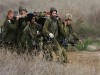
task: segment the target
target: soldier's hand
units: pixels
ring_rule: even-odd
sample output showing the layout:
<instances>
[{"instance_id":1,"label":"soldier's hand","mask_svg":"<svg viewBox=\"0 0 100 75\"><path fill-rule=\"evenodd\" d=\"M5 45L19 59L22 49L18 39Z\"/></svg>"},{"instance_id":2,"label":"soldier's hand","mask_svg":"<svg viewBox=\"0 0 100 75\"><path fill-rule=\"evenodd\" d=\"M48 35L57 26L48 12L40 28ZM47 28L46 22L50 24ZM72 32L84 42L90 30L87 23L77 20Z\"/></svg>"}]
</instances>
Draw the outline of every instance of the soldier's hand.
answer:
<instances>
[{"instance_id":1,"label":"soldier's hand","mask_svg":"<svg viewBox=\"0 0 100 75\"><path fill-rule=\"evenodd\" d=\"M17 15L16 18L16 20L19 20L20 16Z\"/></svg>"},{"instance_id":2,"label":"soldier's hand","mask_svg":"<svg viewBox=\"0 0 100 75\"><path fill-rule=\"evenodd\" d=\"M49 34L50 38L54 38L54 34L50 33Z\"/></svg>"},{"instance_id":3,"label":"soldier's hand","mask_svg":"<svg viewBox=\"0 0 100 75\"><path fill-rule=\"evenodd\" d=\"M9 23L11 23L11 20L8 20Z\"/></svg>"}]
</instances>

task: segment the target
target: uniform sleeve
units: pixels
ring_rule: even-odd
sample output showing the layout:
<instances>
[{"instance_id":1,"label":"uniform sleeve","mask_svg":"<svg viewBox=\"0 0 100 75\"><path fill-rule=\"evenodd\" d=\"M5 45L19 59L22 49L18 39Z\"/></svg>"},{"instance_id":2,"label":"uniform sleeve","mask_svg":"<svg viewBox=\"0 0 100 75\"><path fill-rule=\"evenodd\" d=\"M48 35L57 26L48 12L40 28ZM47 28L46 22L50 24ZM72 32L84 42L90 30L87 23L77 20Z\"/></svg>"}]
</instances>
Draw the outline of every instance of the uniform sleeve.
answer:
<instances>
[{"instance_id":1,"label":"uniform sleeve","mask_svg":"<svg viewBox=\"0 0 100 75\"><path fill-rule=\"evenodd\" d=\"M59 25L59 31L61 35L66 36L64 32L63 26L64 28L64 26L62 22L58 21Z\"/></svg>"},{"instance_id":2,"label":"uniform sleeve","mask_svg":"<svg viewBox=\"0 0 100 75\"><path fill-rule=\"evenodd\" d=\"M27 25L23 31L24 33L23 37L25 38L23 39L28 41L30 39L29 36L30 36L29 25Z\"/></svg>"},{"instance_id":3,"label":"uniform sleeve","mask_svg":"<svg viewBox=\"0 0 100 75\"><path fill-rule=\"evenodd\" d=\"M70 32L72 36L73 36L75 40L79 40L78 36L73 30L72 26L70 26Z\"/></svg>"},{"instance_id":4,"label":"uniform sleeve","mask_svg":"<svg viewBox=\"0 0 100 75\"><path fill-rule=\"evenodd\" d=\"M29 25L27 25L23 31L24 31L24 34L29 34Z\"/></svg>"},{"instance_id":5,"label":"uniform sleeve","mask_svg":"<svg viewBox=\"0 0 100 75\"><path fill-rule=\"evenodd\" d=\"M43 34L46 35L47 35L51 32L48 31L49 26L48 28L50 22L49 19L47 19L44 24L43 30Z\"/></svg>"},{"instance_id":6,"label":"uniform sleeve","mask_svg":"<svg viewBox=\"0 0 100 75\"><path fill-rule=\"evenodd\" d=\"M6 22L5 20L5 24L7 28L13 30L17 28L17 25L18 21L17 21L13 24L9 21L11 20L7 20Z\"/></svg>"}]
</instances>

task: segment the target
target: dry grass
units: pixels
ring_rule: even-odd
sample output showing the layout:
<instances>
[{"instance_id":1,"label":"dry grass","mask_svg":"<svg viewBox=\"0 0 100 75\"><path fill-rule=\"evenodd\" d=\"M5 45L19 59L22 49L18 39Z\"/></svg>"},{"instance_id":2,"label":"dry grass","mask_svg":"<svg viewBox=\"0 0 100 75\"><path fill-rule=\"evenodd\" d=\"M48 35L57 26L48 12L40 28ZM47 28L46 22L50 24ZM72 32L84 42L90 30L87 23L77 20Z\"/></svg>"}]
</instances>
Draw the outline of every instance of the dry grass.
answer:
<instances>
[{"instance_id":1,"label":"dry grass","mask_svg":"<svg viewBox=\"0 0 100 75\"><path fill-rule=\"evenodd\" d=\"M23 55L18 55L15 53L13 53L13 54L6 50L2 49L0 49L0 75L100 75L100 53L98 52L68 52L68 55L69 63L65 64L60 64L56 62L50 62L43 60L41 60L41 56L33 57L25 54Z\"/></svg>"}]
</instances>

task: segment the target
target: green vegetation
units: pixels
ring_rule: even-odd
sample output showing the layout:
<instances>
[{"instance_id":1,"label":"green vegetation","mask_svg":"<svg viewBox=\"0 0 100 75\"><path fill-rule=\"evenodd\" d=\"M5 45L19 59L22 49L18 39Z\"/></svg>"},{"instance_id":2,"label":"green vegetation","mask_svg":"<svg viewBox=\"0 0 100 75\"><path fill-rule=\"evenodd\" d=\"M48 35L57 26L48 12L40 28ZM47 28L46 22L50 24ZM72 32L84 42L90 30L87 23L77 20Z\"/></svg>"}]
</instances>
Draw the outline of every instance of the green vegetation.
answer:
<instances>
[{"instance_id":1,"label":"green vegetation","mask_svg":"<svg viewBox=\"0 0 100 75\"><path fill-rule=\"evenodd\" d=\"M76 46L77 49L81 51L82 51L86 50L87 46L94 43L100 44L100 40L95 40L91 38L85 38L82 43L83 44L78 43Z\"/></svg>"}]
</instances>

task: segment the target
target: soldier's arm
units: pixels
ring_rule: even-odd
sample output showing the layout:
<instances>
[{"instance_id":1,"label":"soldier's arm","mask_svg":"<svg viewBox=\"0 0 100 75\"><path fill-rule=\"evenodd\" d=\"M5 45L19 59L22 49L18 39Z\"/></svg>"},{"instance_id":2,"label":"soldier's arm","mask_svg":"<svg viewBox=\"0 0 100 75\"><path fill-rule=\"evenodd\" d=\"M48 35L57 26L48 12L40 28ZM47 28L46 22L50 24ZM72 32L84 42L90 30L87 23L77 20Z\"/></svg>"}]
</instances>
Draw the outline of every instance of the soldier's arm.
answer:
<instances>
[{"instance_id":1,"label":"soldier's arm","mask_svg":"<svg viewBox=\"0 0 100 75\"><path fill-rule=\"evenodd\" d=\"M64 27L63 23L60 21L58 21L59 25L59 30L62 35L66 36L64 32L63 26Z\"/></svg>"},{"instance_id":2,"label":"soldier's arm","mask_svg":"<svg viewBox=\"0 0 100 75\"><path fill-rule=\"evenodd\" d=\"M72 36L73 36L75 40L79 40L78 36L74 31L71 25L70 27L70 32Z\"/></svg>"},{"instance_id":3,"label":"soldier's arm","mask_svg":"<svg viewBox=\"0 0 100 75\"><path fill-rule=\"evenodd\" d=\"M24 30L23 30L25 35L28 34L29 34L29 25L27 25Z\"/></svg>"},{"instance_id":4,"label":"soldier's arm","mask_svg":"<svg viewBox=\"0 0 100 75\"><path fill-rule=\"evenodd\" d=\"M49 23L49 19L47 19L44 24L43 30L43 34L46 35L47 35L51 32L48 31L48 26L50 22Z\"/></svg>"},{"instance_id":5,"label":"soldier's arm","mask_svg":"<svg viewBox=\"0 0 100 75\"><path fill-rule=\"evenodd\" d=\"M26 18L25 17L21 18L23 17L19 18L19 25L23 26L22 27L22 28L26 27L27 23Z\"/></svg>"},{"instance_id":6,"label":"soldier's arm","mask_svg":"<svg viewBox=\"0 0 100 75\"><path fill-rule=\"evenodd\" d=\"M29 40L30 33L29 29L29 25L27 25L23 31L24 32L24 36L23 34L25 40Z\"/></svg>"},{"instance_id":7,"label":"soldier's arm","mask_svg":"<svg viewBox=\"0 0 100 75\"><path fill-rule=\"evenodd\" d=\"M13 25L8 19L5 24L6 24L8 28L13 30L17 28L18 21L16 21Z\"/></svg>"}]
</instances>

